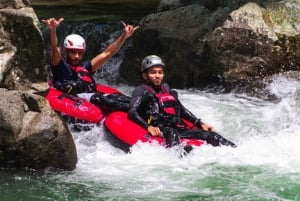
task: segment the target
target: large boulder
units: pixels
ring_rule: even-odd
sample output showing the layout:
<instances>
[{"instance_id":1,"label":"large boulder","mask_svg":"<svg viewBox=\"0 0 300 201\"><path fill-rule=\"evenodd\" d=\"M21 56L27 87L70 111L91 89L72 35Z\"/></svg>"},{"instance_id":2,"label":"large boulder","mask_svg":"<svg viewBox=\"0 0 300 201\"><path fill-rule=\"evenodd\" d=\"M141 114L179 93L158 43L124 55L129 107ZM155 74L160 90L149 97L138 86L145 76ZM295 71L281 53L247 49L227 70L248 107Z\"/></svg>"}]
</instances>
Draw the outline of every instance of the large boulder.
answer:
<instances>
[{"instance_id":1,"label":"large boulder","mask_svg":"<svg viewBox=\"0 0 300 201\"><path fill-rule=\"evenodd\" d=\"M140 83L140 72L139 67L142 60L146 55L155 54L161 56L167 64L167 81L174 87L179 88L197 86L194 82L198 76L199 69L210 70L203 65L201 67L201 63L206 63L205 58L202 58L204 49L203 40L208 31L214 27L210 18L210 11L204 7L199 5L191 5L155 14L150 14L141 20L141 27L133 37L133 46L127 50L125 59L120 69L121 76L130 84L135 85Z\"/></svg>"},{"instance_id":2,"label":"large boulder","mask_svg":"<svg viewBox=\"0 0 300 201\"><path fill-rule=\"evenodd\" d=\"M17 9L28 6L31 6L31 1L33 0L1 0L0 5L0 9L5 8L12 8Z\"/></svg>"},{"instance_id":3,"label":"large boulder","mask_svg":"<svg viewBox=\"0 0 300 201\"><path fill-rule=\"evenodd\" d=\"M251 2L263 6L276 3L278 2L282 2L282 0L232 0L228 1L220 0L161 0L158 6L157 10L158 12L165 11L192 4L195 4L203 6L210 10L216 10L221 7L227 7L232 9L236 9L245 4Z\"/></svg>"},{"instance_id":4,"label":"large boulder","mask_svg":"<svg viewBox=\"0 0 300 201\"><path fill-rule=\"evenodd\" d=\"M35 169L55 168L67 170L72 170L76 167L77 159L77 154L75 145L71 134L67 126L57 113L53 111L44 97L47 92L48 87L47 82L47 74L45 62L44 41L38 26L39 22L34 11L30 6L31 1L25 0L2 0L0 3L0 15L1 19L0 26L0 94L1 98L0 107L0 167L19 168L23 168L27 167Z\"/></svg>"},{"instance_id":5,"label":"large boulder","mask_svg":"<svg viewBox=\"0 0 300 201\"><path fill-rule=\"evenodd\" d=\"M0 87L12 89L25 90L29 88L32 82L45 82L47 79L47 72L45 66L45 60L44 45L42 35L38 26L39 22L37 17L34 11L31 7L27 7L24 1L8 1L0 3L0 19L1 17L0 26L0 68Z\"/></svg>"},{"instance_id":6,"label":"large boulder","mask_svg":"<svg viewBox=\"0 0 300 201\"><path fill-rule=\"evenodd\" d=\"M282 16L278 7L264 9L254 3L248 3L238 9L229 13L225 21L211 33L207 40L208 49L210 52L210 60L212 65L221 68L221 75L224 82L223 83L227 88L231 89L237 86L241 86L248 91L255 90L258 88L262 88L264 79L280 72L300 69L300 61L299 57L300 49L299 34L300 29L294 26L287 26L287 22L279 24L274 20L276 15L281 15L280 18L287 18L290 16Z\"/></svg>"},{"instance_id":7,"label":"large boulder","mask_svg":"<svg viewBox=\"0 0 300 201\"><path fill-rule=\"evenodd\" d=\"M41 96L29 91L23 92L19 92L14 90L0 89L0 93L2 100L0 103L0 167L6 167L21 168L28 167L36 169L43 169L49 167L71 170L75 168L77 160L76 148L75 147L72 136L64 122L50 107L45 99Z\"/></svg>"},{"instance_id":8,"label":"large boulder","mask_svg":"<svg viewBox=\"0 0 300 201\"><path fill-rule=\"evenodd\" d=\"M299 70L300 66L299 53L300 49L299 38L300 25L299 18L300 3L296 1L269 1L254 3L247 3L236 9L241 1L234 1L229 6L223 5L220 0L208 5L200 1L189 1L195 4L188 5L187 1L174 1L175 5L161 6L170 10L160 8L161 12L148 15L140 21L141 27L133 37L133 45L128 49L123 63L120 69L120 73L123 79L130 84L135 85L141 82L139 67L142 59L149 54L156 54L161 56L167 64L167 81L175 88L198 87L203 87L219 85L229 91L237 88L253 90L264 87L263 79L282 71Z\"/></svg>"},{"instance_id":9,"label":"large boulder","mask_svg":"<svg viewBox=\"0 0 300 201\"><path fill-rule=\"evenodd\" d=\"M72 136L64 122L50 107L47 102L42 96L27 92L19 92L12 90L0 89L0 95L2 98L0 105L0 166L5 167L22 168L27 167L37 169L43 169L49 167L71 170L75 168L77 160L76 148L75 147Z\"/></svg>"}]
</instances>

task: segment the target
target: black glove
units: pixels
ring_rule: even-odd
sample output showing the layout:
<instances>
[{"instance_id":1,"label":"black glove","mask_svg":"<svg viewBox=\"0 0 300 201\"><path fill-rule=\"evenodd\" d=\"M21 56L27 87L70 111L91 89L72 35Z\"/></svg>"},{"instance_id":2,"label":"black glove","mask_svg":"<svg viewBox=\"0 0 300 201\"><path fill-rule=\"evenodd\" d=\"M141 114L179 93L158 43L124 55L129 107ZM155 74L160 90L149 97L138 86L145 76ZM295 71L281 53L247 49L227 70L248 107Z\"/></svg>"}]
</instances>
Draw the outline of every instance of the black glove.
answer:
<instances>
[{"instance_id":1,"label":"black glove","mask_svg":"<svg viewBox=\"0 0 300 201\"><path fill-rule=\"evenodd\" d=\"M53 84L56 89L58 89L58 90L68 94L73 94L75 90L73 90L77 88L77 83L74 81L64 81L62 82L56 82Z\"/></svg>"},{"instance_id":2,"label":"black glove","mask_svg":"<svg viewBox=\"0 0 300 201\"><path fill-rule=\"evenodd\" d=\"M194 122L193 126L195 126L201 128L201 125L204 124L201 120L202 119L196 119Z\"/></svg>"}]
</instances>

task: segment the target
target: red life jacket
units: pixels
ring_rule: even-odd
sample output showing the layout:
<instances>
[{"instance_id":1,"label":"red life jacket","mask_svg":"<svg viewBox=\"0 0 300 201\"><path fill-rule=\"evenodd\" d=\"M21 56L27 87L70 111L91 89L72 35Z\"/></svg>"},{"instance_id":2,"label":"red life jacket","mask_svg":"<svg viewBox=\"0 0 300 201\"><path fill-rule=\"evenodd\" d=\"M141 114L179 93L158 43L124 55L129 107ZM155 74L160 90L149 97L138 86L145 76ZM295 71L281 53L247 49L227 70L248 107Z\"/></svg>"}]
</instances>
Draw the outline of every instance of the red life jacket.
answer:
<instances>
[{"instance_id":1,"label":"red life jacket","mask_svg":"<svg viewBox=\"0 0 300 201\"><path fill-rule=\"evenodd\" d=\"M164 85L161 85L161 89L160 92L155 92L155 91L151 86L147 85L145 85L145 88L155 95L158 100L159 106L160 111L164 112L164 114L175 116L178 116L180 111L179 110L178 104L176 99L167 89Z\"/></svg>"},{"instance_id":2,"label":"red life jacket","mask_svg":"<svg viewBox=\"0 0 300 201\"><path fill-rule=\"evenodd\" d=\"M69 65L72 70L76 73L78 80L77 79L77 84L74 90L78 92L78 93L93 92L97 91L96 88L96 83L91 74L87 69L79 65L80 66L73 66Z\"/></svg>"},{"instance_id":3,"label":"red life jacket","mask_svg":"<svg viewBox=\"0 0 300 201\"><path fill-rule=\"evenodd\" d=\"M70 68L76 73L78 78L83 81L89 83L95 83L94 79L93 78L88 70L81 66L71 66L70 64Z\"/></svg>"}]
</instances>

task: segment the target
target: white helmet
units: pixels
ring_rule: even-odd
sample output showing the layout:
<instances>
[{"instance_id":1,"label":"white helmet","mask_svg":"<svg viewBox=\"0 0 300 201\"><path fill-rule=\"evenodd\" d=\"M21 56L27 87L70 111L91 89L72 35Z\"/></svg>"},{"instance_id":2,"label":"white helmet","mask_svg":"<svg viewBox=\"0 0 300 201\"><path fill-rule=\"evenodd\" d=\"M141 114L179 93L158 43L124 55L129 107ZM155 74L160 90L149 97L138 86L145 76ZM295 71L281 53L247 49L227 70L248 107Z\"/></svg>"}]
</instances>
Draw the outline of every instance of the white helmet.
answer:
<instances>
[{"instance_id":1,"label":"white helmet","mask_svg":"<svg viewBox=\"0 0 300 201\"><path fill-rule=\"evenodd\" d=\"M80 50L85 51L86 47L86 44L84 38L77 34L70 34L72 35L68 35L65 39L64 42L64 46L65 50L71 50L69 49L76 50Z\"/></svg>"},{"instance_id":2,"label":"white helmet","mask_svg":"<svg viewBox=\"0 0 300 201\"><path fill-rule=\"evenodd\" d=\"M163 67L165 67L165 65L161 58L155 55L151 55L146 57L145 57L142 62L141 65L141 71L143 72L153 66L159 65Z\"/></svg>"}]
</instances>

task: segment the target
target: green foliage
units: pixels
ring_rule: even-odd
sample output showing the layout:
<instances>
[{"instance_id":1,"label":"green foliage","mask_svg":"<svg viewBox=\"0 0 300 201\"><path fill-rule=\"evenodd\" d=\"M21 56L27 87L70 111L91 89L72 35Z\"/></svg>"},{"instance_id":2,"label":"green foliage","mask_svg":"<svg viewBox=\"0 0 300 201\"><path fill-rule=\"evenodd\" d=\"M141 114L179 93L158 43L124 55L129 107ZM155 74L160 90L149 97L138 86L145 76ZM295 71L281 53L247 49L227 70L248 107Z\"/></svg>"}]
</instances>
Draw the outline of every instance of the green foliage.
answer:
<instances>
[{"instance_id":1,"label":"green foliage","mask_svg":"<svg viewBox=\"0 0 300 201\"><path fill-rule=\"evenodd\" d=\"M272 3L265 9L263 13L264 19L269 26L273 28L274 28L275 32L289 33L293 33L300 25L299 24L300 14L299 10L300 10L298 7L299 5L295 3L295 6L292 6L293 4L284 3L284 2L282 3Z\"/></svg>"}]
</instances>

